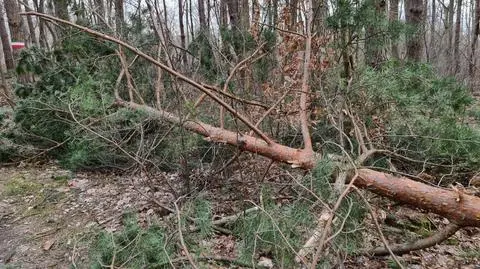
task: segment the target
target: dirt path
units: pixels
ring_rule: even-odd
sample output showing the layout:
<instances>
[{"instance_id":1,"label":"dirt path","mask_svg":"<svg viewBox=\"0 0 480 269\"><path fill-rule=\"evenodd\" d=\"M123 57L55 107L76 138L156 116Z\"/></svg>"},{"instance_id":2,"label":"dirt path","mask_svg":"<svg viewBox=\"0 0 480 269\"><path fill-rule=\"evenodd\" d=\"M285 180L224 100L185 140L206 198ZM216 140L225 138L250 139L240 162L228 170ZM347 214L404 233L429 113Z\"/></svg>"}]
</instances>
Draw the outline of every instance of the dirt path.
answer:
<instances>
[{"instance_id":1,"label":"dirt path","mask_svg":"<svg viewBox=\"0 0 480 269\"><path fill-rule=\"evenodd\" d=\"M87 268L88 253L87 249L96 234L102 229L113 231L119 229L122 213L131 210L138 212L140 221L147 222L150 216L156 213L157 206L151 204L133 188L132 182L113 175L107 175L92 173L81 173L74 175L53 165L40 167L22 168L0 168L0 268L5 268L1 265L8 265L13 268ZM159 201L170 198L160 189L153 193ZM148 189L141 187L141 191L148 193Z\"/></svg>"},{"instance_id":2,"label":"dirt path","mask_svg":"<svg viewBox=\"0 0 480 269\"><path fill-rule=\"evenodd\" d=\"M156 177L158 187L151 189L152 184L139 177L130 177L101 173L73 173L61 169L55 164L38 167L22 167L0 168L0 268L89 268L89 248L96 235L102 230L116 231L121 228L120 222L122 214L127 211L136 211L140 223L144 226L167 214L142 193L154 197L157 202L168 204L173 198L165 184L165 179L172 183L180 180L174 175L163 174ZM401 260L411 269L428 268L455 268L476 269L480 268L480 229L461 230L441 245L402 256ZM434 229L431 225L440 226L445 225L444 220L435 215L423 215L412 209L394 207L379 198L375 198L370 202L376 206L376 213L383 222L388 222L380 216L391 213L397 217L397 222L418 222L426 234L431 233ZM345 261L345 268L394 268L390 258L353 257ZM208 244L213 249L219 249L218 253L225 256L237 253L235 238L215 235ZM405 229L392 227L384 231L390 243L403 242L408 239L405 235ZM373 225L366 223L365 242L379 245L377 233ZM234 209L232 202L216 201L215 208L221 212ZM219 199L226 199L228 194L240 193L230 191L220 194L218 190L211 190L210 196ZM231 268L229 267L208 266L204 268ZM227 242L230 247L227 254L226 249ZM381 225L386 229L388 224ZM240 199L230 199L235 202ZM244 181L241 186L245 188Z\"/></svg>"}]
</instances>

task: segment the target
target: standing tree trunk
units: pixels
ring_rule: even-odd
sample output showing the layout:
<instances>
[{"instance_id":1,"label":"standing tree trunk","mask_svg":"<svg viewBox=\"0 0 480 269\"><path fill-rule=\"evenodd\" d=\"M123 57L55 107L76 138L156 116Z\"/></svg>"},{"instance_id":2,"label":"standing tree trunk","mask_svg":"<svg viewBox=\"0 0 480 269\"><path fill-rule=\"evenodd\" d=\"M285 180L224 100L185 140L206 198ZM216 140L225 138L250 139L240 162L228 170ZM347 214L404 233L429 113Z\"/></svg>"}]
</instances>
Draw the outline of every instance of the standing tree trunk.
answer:
<instances>
[{"instance_id":1,"label":"standing tree trunk","mask_svg":"<svg viewBox=\"0 0 480 269\"><path fill-rule=\"evenodd\" d=\"M378 68L383 60L383 46L384 40L382 30L380 27L381 23L380 22L385 13L386 4L385 0L371 0L370 7L373 11L373 17L371 22L366 28L366 38L365 42L366 51L365 58L366 64L374 68Z\"/></svg>"},{"instance_id":2,"label":"standing tree trunk","mask_svg":"<svg viewBox=\"0 0 480 269\"><path fill-rule=\"evenodd\" d=\"M201 34L206 34L207 29L208 30L206 17L205 10L205 5L204 0L198 0L198 6L199 22L200 30Z\"/></svg>"},{"instance_id":3,"label":"standing tree trunk","mask_svg":"<svg viewBox=\"0 0 480 269\"><path fill-rule=\"evenodd\" d=\"M27 16L27 23L29 31L29 35L31 43L37 45L35 46L40 46L39 40L37 38L36 32L32 16ZM29 6L25 5L25 10L28 12L33 11Z\"/></svg>"},{"instance_id":4,"label":"standing tree trunk","mask_svg":"<svg viewBox=\"0 0 480 269\"><path fill-rule=\"evenodd\" d=\"M415 28L415 33L408 37L406 43L406 58L411 61L420 62L422 58L423 50L422 34L421 33L423 29L423 25L424 7L423 0L405 0L405 10L406 22L410 25Z\"/></svg>"},{"instance_id":5,"label":"standing tree trunk","mask_svg":"<svg viewBox=\"0 0 480 269\"><path fill-rule=\"evenodd\" d=\"M428 61L435 58L436 56L436 48L435 39L436 41L435 35L436 13L436 0L432 0L432 5L431 14L432 20L431 18L430 33L430 44L429 46L430 52Z\"/></svg>"},{"instance_id":6,"label":"standing tree trunk","mask_svg":"<svg viewBox=\"0 0 480 269\"><path fill-rule=\"evenodd\" d=\"M4 1L5 5L5 8L8 20L8 24L10 29L10 34L13 41L24 41L25 37L24 33L23 32L23 21L20 16L19 14L20 10L18 5L17 4L16 0L6 0Z\"/></svg>"},{"instance_id":7,"label":"standing tree trunk","mask_svg":"<svg viewBox=\"0 0 480 269\"><path fill-rule=\"evenodd\" d=\"M460 67L460 52L459 48L460 44L460 37L462 32L461 29L461 23L462 15L461 17L462 0L458 0L457 5L457 13L455 29L454 51L455 68L453 73L458 74Z\"/></svg>"},{"instance_id":8,"label":"standing tree trunk","mask_svg":"<svg viewBox=\"0 0 480 269\"><path fill-rule=\"evenodd\" d=\"M122 36L123 34L123 27L125 19L124 18L124 9L123 0L115 0L115 23L117 35Z\"/></svg>"},{"instance_id":9,"label":"standing tree trunk","mask_svg":"<svg viewBox=\"0 0 480 269\"><path fill-rule=\"evenodd\" d=\"M250 26L250 11L249 0L242 0L239 4L240 23L242 32L245 32L249 30Z\"/></svg>"},{"instance_id":10,"label":"standing tree trunk","mask_svg":"<svg viewBox=\"0 0 480 269\"><path fill-rule=\"evenodd\" d=\"M289 31L293 31L297 30L294 28L296 27L298 14L297 15L298 5L298 0L290 0L288 6L289 6L290 16L290 21L288 27Z\"/></svg>"},{"instance_id":11,"label":"standing tree trunk","mask_svg":"<svg viewBox=\"0 0 480 269\"><path fill-rule=\"evenodd\" d=\"M228 24L228 16L227 5L226 0L217 0L220 1L220 28L226 28Z\"/></svg>"},{"instance_id":12,"label":"standing tree trunk","mask_svg":"<svg viewBox=\"0 0 480 269\"><path fill-rule=\"evenodd\" d=\"M64 20L69 20L68 5L69 0L54 0L55 12L56 17L57 17Z\"/></svg>"},{"instance_id":13,"label":"standing tree trunk","mask_svg":"<svg viewBox=\"0 0 480 269\"><path fill-rule=\"evenodd\" d=\"M184 25L184 7L183 0L178 0L179 20L180 38L181 42L181 46L184 50L186 47L186 39ZM187 60L185 51L182 50L181 55L182 61L185 66L187 64Z\"/></svg>"},{"instance_id":14,"label":"standing tree trunk","mask_svg":"<svg viewBox=\"0 0 480 269\"><path fill-rule=\"evenodd\" d=\"M453 57L452 49L453 43L453 28L454 8L454 0L449 0L449 5L447 9L447 23L446 28L448 41L447 39L447 50L446 57L447 57L445 60L450 63Z\"/></svg>"},{"instance_id":15,"label":"standing tree trunk","mask_svg":"<svg viewBox=\"0 0 480 269\"><path fill-rule=\"evenodd\" d=\"M480 0L476 0L474 9L475 11L474 23L472 29L472 33L471 50L469 60L470 58L469 69L469 73L470 79L474 80L474 76L476 67L476 57L475 53L478 39L480 32Z\"/></svg>"},{"instance_id":16,"label":"standing tree trunk","mask_svg":"<svg viewBox=\"0 0 480 269\"><path fill-rule=\"evenodd\" d=\"M106 22L106 14L104 2L103 0L94 0L95 6L95 13L94 17L97 18L97 24L101 26L102 28L106 28L107 27Z\"/></svg>"},{"instance_id":17,"label":"standing tree trunk","mask_svg":"<svg viewBox=\"0 0 480 269\"><path fill-rule=\"evenodd\" d=\"M390 23L394 23L398 22L399 4L399 0L390 0L389 19ZM391 49L392 57L395 59L400 59L400 57L398 45L398 35L396 34L393 38L392 42L391 43Z\"/></svg>"},{"instance_id":18,"label":"standing tree trunk","mask_svg":"<svg viewBox=\"0 0 480 269\"><path fill-rule=\"evenodd\" d=\"M3 52L5 63L7 70L10 70L15 68L15 64L14 62L12 49L9 40L8 32L4 16L3 7L3 3L0 3L0 36L3 49Z\"/></svg>"},{"instance_id":19,"label":"standing tree trunk","mask_svg":"<svg viewBox=\"0 0 480 269\"><path fill-rule=\"evenodd\" d=\"M240 23L239 14L238 1L234 0L225 0L228 8L228 12L231 28L232 26L232 30L239 31L240 29Z\"/></svg>"},{"instance_id":20,"label":"standing tree trunk","mask_svg":"<svg viewBox=\"0 0 480 269\"><path fill-rule=\"evenodd\" d=\"M327 16L328 16L328 10L327 1L325 0L314 0L313 3L313 11L314 15L313 24L313 31L321 36L325 35L326 24L325 24Z\"/></svg>"}]
</instances>

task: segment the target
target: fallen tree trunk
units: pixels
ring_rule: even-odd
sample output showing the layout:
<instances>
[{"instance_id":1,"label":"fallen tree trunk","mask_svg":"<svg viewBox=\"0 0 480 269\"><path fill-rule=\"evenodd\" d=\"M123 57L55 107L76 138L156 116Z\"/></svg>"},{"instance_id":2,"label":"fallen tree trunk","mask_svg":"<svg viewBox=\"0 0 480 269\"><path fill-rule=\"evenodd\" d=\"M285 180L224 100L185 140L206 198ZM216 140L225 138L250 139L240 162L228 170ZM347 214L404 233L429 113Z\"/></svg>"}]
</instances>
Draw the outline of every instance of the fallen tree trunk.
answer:
<instances>
[{"instance_id":1,"label":"fallen tree trunk","mask_svg":"<svg viewBox=\"0 0 480 269\"><path fill-rule=\"evenodd\" d=\"M359 169L354 185L395 201L404 203L417 208L432 212L447 218L459 226L473 226L480 227L480 198L457 191L430 186L410 179L368 169ZM313 168L318 157L313 155L302 149L296 149L276 143L268 145L264 140L251 136L216 127L199 121L183 121L174 114L147 106L120 100L115 103L120 106L143 111L153 118L181 125L182 127L206 137L209 141L229 144L250 152L254 153L307 170Z\"/></svg>"},{"instance_id":2,"label":"fallen tree trunk","mask_svg":"<svg viewBox=\"0 0 480 269\"><path fill-rule=\"evenodd\" d=\"M146 112L150 117L176 124L178 124L188 130L204 136L208 140L212 142L223 143L235 146L242 150L258 154L262 156L267 157L273 160L290 164L294 167L299 167L305 169L310 169L314 167L316 159L311 152L306 150L293 148L276 143L272 141L270 145L262 139L252 136L220 128L195 120L188 120L184 121L174 114L163 110L159 110L146 105L141 105L136 103L117 100L116 105Z\"/></svg>"},{"instance_id":3,"label":"fallen tree trunk","mask_svg":"<svg viewBox=\"0 0 480 269\"><path fill-rule=\"evenodd\" d=\"M368 169L358 169L358 176L355 181L356 186L363 188L395 201L400 202L425 210L435 213L449 219L451 221L460 226L475 226L480 227L480 198L475 196L469 195L464 193L460 190L451 190L430 186L404 177L400 177Z\"/></svg>"}]
</instances>

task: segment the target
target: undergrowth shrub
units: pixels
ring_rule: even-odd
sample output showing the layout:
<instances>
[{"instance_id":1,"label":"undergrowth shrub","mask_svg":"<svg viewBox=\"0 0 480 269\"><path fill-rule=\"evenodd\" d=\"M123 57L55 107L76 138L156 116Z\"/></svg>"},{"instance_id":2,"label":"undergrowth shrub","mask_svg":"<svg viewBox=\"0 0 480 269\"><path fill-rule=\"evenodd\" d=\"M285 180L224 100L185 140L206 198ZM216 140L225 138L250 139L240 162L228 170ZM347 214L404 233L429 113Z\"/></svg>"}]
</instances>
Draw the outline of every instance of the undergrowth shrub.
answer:
<instances>
[{"instance_id":1,"label":"undergrowth shrub","mask_svg":"<svg viewBox=\"0 0 480 269\"><path fill-rule=\"evenodd\" d=\"M138 220L134 214L128 213L124 215L123 221L124 229L115 233L103 232L98 235L90 251L91 262L91 268L103 268L107 265L112 267L133 268L170 268L169 260L175 251L177 247L169 241L168 233L159 226L151 226L145 229L139 226Z\"/></svg>"},{"instance_id":2,"label":"undergrowth shrub","mask_svg":"<svg viewBox=\"0 0 480 269\"><path fill-rule=\"evenodd\" d=\"M442 78L435 74L434 70L429 66L421 64L414 64L402 66L395 63L391 63L378 71L367 69L358 75L358 80L352 87L351 95L354 102L358 102L356 106L367 124L368 128L376 127L373 118L377 117L384 126L384 144L389 148L399 153L418 160L425 160L441 164L452 164L463 170L468 170L480 166L480 131L469 118L471 111L478 111L478 107L471 107L473 100L468 89L451 78Z\"/></svg>"},{"instance_id":3,"label":"undergrowth shrub","mask_svg":"<svg viewBox=\"0 0 480 269\"><path fill-rule=\"evenodd\" d=\"M145 113L112 106L114 99L114 88L117 87L121 96L128 99L126 83L115 84L121 67L119 61L111 44L77 31L71 31L66 34L60 46L50 52L35 47L22 51L17 69L18 74L28 75L31 79L16 85L16 94L19 98L14 114L15 124L23 132L15 137L17 143L34 146L39 149L46 150L51 157L59 159L62 164L70 169L105 167L124 168L133 167L140 162L169 170L178 168L178 159L190 148L189 154L194 155L202 151L204 142L196 135L174 128L170 131L170 125L149 118ZM138 91L149 100L153 94L153 85L146 83L151 72L142 67L132 69Z\"/></svg>"}]
</instances>

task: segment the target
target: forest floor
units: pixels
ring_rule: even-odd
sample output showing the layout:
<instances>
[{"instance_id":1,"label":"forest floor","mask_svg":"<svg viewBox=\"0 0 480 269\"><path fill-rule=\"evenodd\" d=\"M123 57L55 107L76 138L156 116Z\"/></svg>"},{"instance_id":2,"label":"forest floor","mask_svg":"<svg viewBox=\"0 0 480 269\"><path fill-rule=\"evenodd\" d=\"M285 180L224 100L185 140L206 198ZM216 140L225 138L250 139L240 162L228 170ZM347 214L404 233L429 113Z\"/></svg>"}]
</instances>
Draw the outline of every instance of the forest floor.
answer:
<instances>
[{"instance_id":1,"label":"forest floor","mask_svg":"<svg viewBox=\"0 0 480 269\"><path fill-rule=\"evenodd\" d=\"M118 175L111 172L79 172L74 174L53 163L38 165L23 165L0 168L0 268L88 268L90 259L88 250L95 237L101 230L114 231L121 229L121 216L126 211L136 212L142 225L147 225L157 217L168 217L170 213L160 209L158 203L172 203L171 187L176 188L175 183L179 181L177 174L159 174L156 179L167 180L170 184L157 185L152 189L152 179L148 180L139 176ZM480 229L471 228L457 232L453 237L439 245L425 250L412 252L399 258L410 268L480 268ZM216 215L228 215L241 210L241 205L236 201L245 201L249 193L253 194L257 187L256 181L243 178L243 182L214 184L207 191L216 201L214 206ZM422 222L422 218L430 221L425 231L444 225L447 221L435 215L423 215L414 210L399 206L372 195L370 198L378 217L393 211L399 222ZM218 235L211 238L210 244L216 255L235 258L237 250L235 240L232 236ZM345 268L389 268L389 258L361 257L346 259ZM382 223L390 243L406 241L404 236L392 235L397 229ZM378 237L373 225L365 239ZM203 268L227 268L216 265L208 265ZM279 175L265 180L280 181ZM244 189L232 191L231 187ZM231 186L225 189L219 186ZM244 197L237 197L241 192Z\"/></svg>"}]
</instances>

